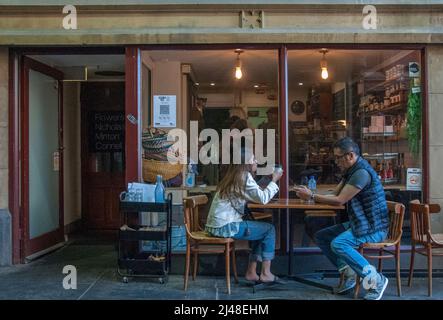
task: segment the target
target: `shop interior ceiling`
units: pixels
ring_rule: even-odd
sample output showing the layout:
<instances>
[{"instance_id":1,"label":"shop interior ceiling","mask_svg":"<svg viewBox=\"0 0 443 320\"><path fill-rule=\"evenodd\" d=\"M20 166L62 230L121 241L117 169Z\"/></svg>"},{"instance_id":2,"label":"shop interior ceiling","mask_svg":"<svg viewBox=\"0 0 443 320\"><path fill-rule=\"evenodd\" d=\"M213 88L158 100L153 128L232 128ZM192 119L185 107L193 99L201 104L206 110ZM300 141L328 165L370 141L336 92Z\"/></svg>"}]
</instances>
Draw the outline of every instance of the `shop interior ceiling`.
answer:
<instances>
[{"instance_id":1,"label":"shop interior ceiling","mask_svg":"<svg viewBox=\"0 0 443 320\"><path fill-rule=\"evenodd\" d=\"M157 50L144 52L155 62L166 61L177 61L191 65L195 81L199 83L200 91L231 91L237 89L253 89L256 84L272 90L276 90L278 81L278 55L277 50L245 50L240 56L242 64L243 76L241 80L235 80L234 71L237 55L233 50ZM338 50L330 49L326 56L330 77L326 80L320 80L320 62L322 55L319 50L290 50L288 54L288 82L290 87L302 82L305 87L322 82L345 82L361 78L363 74L374 80L384 80L384 73L379 71L383 66L394 63L412 51L386 50ZM85 80L85 66L87 69L87 79L91 81L104 80L124 80L124 70L125 66L124 55L32 55L31 58L63 71L69 80ZM96 71L111 71L109 76L96 75ZM115 75L114 71L121 72L121 75ZM211 88L210 83L217 84Z\"/></svg>"},{"instance_id":2,"label":"shop interior ceiling","mask_svg":"<svg viewBox=\"0 0 443 320\"><path fill-rule=\"evenodd\" d=\"M266 87L276 89L278 81L278 52L274 50L245 50L240 56L242 63L243 78L239 81L234 78L234 71L237 55L233 50L177 51L166 50L164 51L147 51L146 53L154 62L161 61L177 61L190 64L195 77L195 81L199 83L200 90L224 90L229 91L240 86L242 89L253 88L253 86L262 84ZM290 87L302 82L306 87L323 82L345 82L361 78L364 73L366 79L377 80L384 80L384 72L380 72L380 68L395 62L412 52L410 51L386 50L338 50L330 49L326 56L330 77L326 80L320 79L320 61L323 55L317 50L290 50L288 54L288 72L289 76L288 83ZM211 82L216 83L214 87L209 86Z\"/></svg>"},{"instance_id":3,"label":"shop interior ceiling","mask_svg":"<svg viewBox=\"0 0 443 320\"><path fill-rule=\"evenodd\" d=\"M29 57L33 59L62 71L66 80L69 81L120 81L124 80L125 62L125 55L30 55Z\"/></svg>"}]
</instances>

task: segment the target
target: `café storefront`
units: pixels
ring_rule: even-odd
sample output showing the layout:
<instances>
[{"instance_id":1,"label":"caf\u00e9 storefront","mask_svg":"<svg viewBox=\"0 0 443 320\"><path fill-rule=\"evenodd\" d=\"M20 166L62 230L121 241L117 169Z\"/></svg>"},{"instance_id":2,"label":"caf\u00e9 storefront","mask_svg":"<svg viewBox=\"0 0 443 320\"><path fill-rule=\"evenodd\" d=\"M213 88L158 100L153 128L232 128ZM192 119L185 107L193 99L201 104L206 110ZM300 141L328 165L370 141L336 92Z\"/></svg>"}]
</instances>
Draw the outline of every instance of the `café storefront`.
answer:
<instances>
[{"instance_id":1,"label":"caf\u00e9 storefront","mask_svg":"<svg viewBox=\"0 0 443 320\"><path fill-rule=\"evenodd\" d=\"M252 11L234 5L208 4L198 7L190 3L175 7L172 15L172 5L146 4L111 8L84 5L79 12L79 29L70 34L59 34L55 23L37 19L39 26L53 30L50 36L41 34L31 42L27 35L12 32L4 42L3 55L9 78L1 83L9 93L1 111L9 116L4 129L8 134L7 146L9 163L3 174L9 177L1 205L11 213L13 263L21 263L27 257L60 243L72 227L100 230L118 229L118 194L125 189L128 182L145 181L144 164L147 158L142 141L142 133L148 126L167 130L179 128L190 134L190 121L197 122L199 130L213 129L218 132L231 127L233 119L245 119L251 129L275 129L275 157L286 173L280 182L280 197L294 197L290 188L314 175L319 192L331 189L341 178L330 150L335 140L348 135L359 144L362 154L377 171L389 198L407 204L411 199L439 202L438 165L439 143L437 106L440 100L438 64L442 52L438 43L438 29L412 33L406 31L400 15L408 14L428 18L430 6L399 6L384 4L377 8L382 23L376 31L361 30L362 5L293 5L288 3L262 4L258 2ZM177 204L190 192L212 194L220 178L218 165L199 165L194 188L183 188L187 167L167 182ZM32 167L43 149L47 150L51 165L50 198L53 216L46 216L47 225L36 225L32 210L40 205L42 185L32 185L38 170ZM312 232L334 222L327 217L311 218L304 216L297 221L294 236L294 247L313 249ZM289 242L286 215L270 216L278 231L278 248L284 252ZM39 120L29 107L38 100L42 109L50 95L53 113L38 108L37 114L46 114ZM13 31L15 8L7 8L4 23ZM163 97L173 97L173 102L160 112L158 101ZM54 125L46 136L32 135L47 123ZM37 10L56 20L60 14L40 6ZM51 91L43 84L50 80L56 82ZM175 225L181 225L180 213L177 208ZM330 30L339 20L343 30ZM236 77L235 68L241 65L242 77ZM98 26L108 30L99 37ZM438 230L442 224L437 220L432 222ZM322 21L321 31L315 29L318 21ZM84 70L79 74L71 73L74 68ZM212 13L215 8L223 9L216 14ZM105 8L103 17L96 14ZM47 147L50 136L53 148ZM127 29L130 17L132 31ZM426 24L418 18L415 23Z\"/></svg>"}]
</instances>

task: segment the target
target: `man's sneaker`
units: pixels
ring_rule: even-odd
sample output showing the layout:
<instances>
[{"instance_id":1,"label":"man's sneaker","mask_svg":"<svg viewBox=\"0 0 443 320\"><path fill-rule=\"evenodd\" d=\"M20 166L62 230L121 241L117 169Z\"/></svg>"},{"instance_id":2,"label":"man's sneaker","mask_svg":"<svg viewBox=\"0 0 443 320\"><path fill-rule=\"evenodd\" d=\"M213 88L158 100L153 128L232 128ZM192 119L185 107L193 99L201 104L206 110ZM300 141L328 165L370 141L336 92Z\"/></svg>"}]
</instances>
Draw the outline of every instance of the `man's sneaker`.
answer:
<instances>
[{"instance_id":1,"label":"man's sneaker","mask_svg":"<svg viewBox=\"0 0 443 320\"><path fill-rule=\"evenodd\" d=\"M380 278L377 282L376 287L377 288L369 289L367 293L364 297L365 300L380 300L388 284L388 280L385 276L380 273L379 274Z\"/></svg>"},{"instance_id":2,"label":"man's sneaker","mask_svg":"<svg viewBox=\"0 0 443 320\"><path fill-rule=\"evenodd\" d=\"M343 276L343 280L338 287L334 288L334 293L337 294L345 294L347 293L356 286L356 273L349 267L348 267L341 273Z\"/></svg>"}]
</instances>

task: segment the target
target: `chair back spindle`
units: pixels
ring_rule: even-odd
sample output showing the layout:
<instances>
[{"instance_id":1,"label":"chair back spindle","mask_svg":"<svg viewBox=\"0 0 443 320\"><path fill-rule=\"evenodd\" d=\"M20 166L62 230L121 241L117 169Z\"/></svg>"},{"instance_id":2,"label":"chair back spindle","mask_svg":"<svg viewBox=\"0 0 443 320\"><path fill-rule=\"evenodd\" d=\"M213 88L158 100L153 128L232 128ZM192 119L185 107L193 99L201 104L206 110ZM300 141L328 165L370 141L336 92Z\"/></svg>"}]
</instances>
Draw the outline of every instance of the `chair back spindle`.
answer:
<instances>
[{"instance_id":1,"label":"chair back spindle","mask_svg":"<svg viewBox=\"0 0 443 320\"><path fill-rule=\"evenodd\" d=\"M204 205L209 201L206 195L196 195L198 196L184 197L184 220L186 228L189 233L198 231L202 231L199 222L199 206Z\"/></svg>"},{"instance_id":2,"label":"chair back spindle","mask_svg":"<svg viewBox=\"0 0 443 320\"><path fill-rule=\"evenodd\" d=\"M395 202L387 201L388 208L389 212L390 222L387 238L395 242L400 241L403 232L402 229L404 217L405 210L405 206L403 204Z\"/></svg>"},{"instance_id":3,"label":"chair back spindle","mask_svg":"<svg viewBox=\"0 0 443 320\"><path fill-rule=\"evenodd\" d=\"M425 204L420 204L419 200L413 200L410 204L411 233L411 237L413 241L422 244L426 244L430 234L430 224L429 209L429 205Z\"/></svg>"}]
</instances>

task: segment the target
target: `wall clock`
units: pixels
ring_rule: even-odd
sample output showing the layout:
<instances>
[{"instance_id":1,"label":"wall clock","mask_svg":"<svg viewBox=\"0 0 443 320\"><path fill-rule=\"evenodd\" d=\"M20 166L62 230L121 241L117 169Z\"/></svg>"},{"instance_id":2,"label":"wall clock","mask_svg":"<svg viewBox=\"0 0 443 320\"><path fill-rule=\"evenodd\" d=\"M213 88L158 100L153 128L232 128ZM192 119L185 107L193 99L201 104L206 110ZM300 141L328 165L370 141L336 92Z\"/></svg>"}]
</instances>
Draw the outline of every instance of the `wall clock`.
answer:
<instances>
[{"instance_id":1,"label":"wall clock","mask_svg":"<svg viewBox=\"0 0 443 320\"><path fill-rule=\"evenodd\" d=\"M303 114L305 110L305 105L302 101L298 100L296 100L292 102L290 108L293 113L297 115Z\"/></svg>"}]
</instances>

